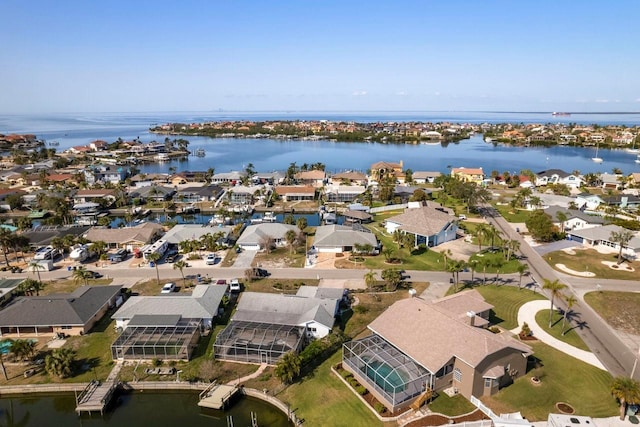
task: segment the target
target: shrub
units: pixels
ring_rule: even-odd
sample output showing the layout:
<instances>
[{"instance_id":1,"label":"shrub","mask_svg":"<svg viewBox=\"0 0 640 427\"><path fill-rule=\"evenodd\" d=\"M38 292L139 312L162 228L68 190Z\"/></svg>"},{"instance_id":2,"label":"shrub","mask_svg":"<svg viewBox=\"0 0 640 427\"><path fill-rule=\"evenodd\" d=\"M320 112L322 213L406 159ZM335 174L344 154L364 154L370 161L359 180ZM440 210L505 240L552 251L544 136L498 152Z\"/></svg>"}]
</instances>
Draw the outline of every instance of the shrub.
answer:
<instances>
[{"instance_id":1,"label":"shrub","mask_svg":"<svg viewBox=\"0 0 640 427\"><path fill-rule=\"evenodd\" d=\"M152 361L152 365L156 367L157 367L161 366L163 362L158 358L153 358Z\"/></svg>"},{"instance_id":2,"label":"shrub","mask_svg":"<svg viewBox=\"0 0 640 427\"><path fill-rule=\"evenodd\" d=\"M369 311L368 307L365 306L361 304L360 304L353 307L353 311L357 314L364 314L368 312Z\"/></svg>"},{"instance_id":3,"label":"shrub","mask_svg":"<svg viewBox=\"0 0 640 427\"><path fill-rule=\"evenodd\" d=\"M384 405L379 402L375 402L374 405L374 409L380 414L384 413L385 409Z\"/></svg>"},{"instance_id":4,"label":"shrub","mask_svg":"<svg viewBox=\"0 0 640 427\"><path fill-rule=\"evenodd\" d=\"M367 389L363 386L362 385L358 385L355 389L358 394L362 396L366 395L368 393Z\"/></svg>"},{"instance_id":5,"label":"shrub","mask_svg":"<svg viewBox=\"0 0 640 427\"><path fill-rule=\"evenodd\" d=\"M340 374L341 376L348 381L352 376L352 374L348 371L344 370L340 372Z\"/></svg>"},{"instance_id":6,"label":"shrub","mask_svg":"<svg viewBox=\"0 0 640 427\"><path fill-rule=\"evenodd\" d=\"M359 384L357 380L353 377L352 377L348 379L349 384L353 387L355 388L355 387L359 386Z\"/></svg>"}]
</instances>

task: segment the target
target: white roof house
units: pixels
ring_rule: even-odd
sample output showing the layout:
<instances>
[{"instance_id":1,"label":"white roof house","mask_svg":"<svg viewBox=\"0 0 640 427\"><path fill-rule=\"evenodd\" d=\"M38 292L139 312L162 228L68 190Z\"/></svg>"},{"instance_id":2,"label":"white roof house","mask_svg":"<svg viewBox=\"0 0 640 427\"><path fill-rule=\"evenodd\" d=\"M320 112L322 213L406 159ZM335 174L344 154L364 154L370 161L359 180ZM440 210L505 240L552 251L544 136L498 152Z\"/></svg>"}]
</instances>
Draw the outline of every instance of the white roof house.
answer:
<instances>
[{"instance_id":1,"label":"white roof house","mask_svg":"<svg viewBox=\"0 0 640 427\"><path fill-rule=\"evenodd\" d=\"M219 232L223 232L225 238L232 232L232 227L228 226L212 227L214 226L205 226L198 224L177 224L168 231L163 237L163 239L172 244L177 244L185 240L198 240L203 236L207 234L214 234Z\"/></svg>"},{"instance_id":2,"label":"white roof house","mask_svg":"<svg viewBox=\"0 0 640 427\"><path fill-rule=\"evenodd\" d=\"M247 250L257 250L264 249L263 246L265 239L269 238L273 238L277 246L281 246L285 244L285 235L289 230L293 230L297 234L300 230L294 225L285 224L279 223L265 223L261 224L251 225L245 228L245 229L236 243L240 247Z\"/></svg>"},{"instance_id":3,"label":"white roof house","mask_svg":"<svg viewBox=\"0 0 640 427\"><path fill-rule=\"evenodd\" d=\"M404 213L396 216L391 217L386 220L386 231L391 234L397 230L416 235L415 245L425 244L429 246L436 246L447 241L454 240L457 236L457 224L454 216L430 206L425 206L418 208L406 209Z\"/></svg>"},{"instance_id":4,"label":"white roof house","mask_svg":"<svg viewBox=\"0 0 640 427\"><path fill-rule=\"evenodd\" d=\"M134 316L178 315L185 319L200 319L205 327L211 327L213 318L218 314L219 306L224 295L227 290L227 286L217 285L197 285L191 295L172 294L153 296L131 296L112 317L116 322L116 327L125 329Z\"/></svg>"},{"instance_id":5,"label":"white roof house","mask_svg":"<svg viewBox=\"0 0 640 427\"><path fill-rule=\"evenodd\" d=\"M353 250L354 246L359 245L370 245L374 249L378 244L375 234L362 227L355 228L347 226L335 225L326 225L317 227L313 245L319 252L325 252L340 253Z\"/></svg>"},{"instance_id":6,"label":"white roof house","mask_svg":"<svg viewBox=\"0 0 640 427\"><path fill-rule=\"evenodd\" d=\"M569 231L567 234L573 240L581 243L585 246L592 247L610 247L612 252L618 252L620 248L619 244L612 241L611 236L612 232L630 231L620 226L611 224L606 226L587 228ZM624 247L622 253L624 255L635 259L640 252L640 237L637 232Z\"/></svg>"}]
</instances>

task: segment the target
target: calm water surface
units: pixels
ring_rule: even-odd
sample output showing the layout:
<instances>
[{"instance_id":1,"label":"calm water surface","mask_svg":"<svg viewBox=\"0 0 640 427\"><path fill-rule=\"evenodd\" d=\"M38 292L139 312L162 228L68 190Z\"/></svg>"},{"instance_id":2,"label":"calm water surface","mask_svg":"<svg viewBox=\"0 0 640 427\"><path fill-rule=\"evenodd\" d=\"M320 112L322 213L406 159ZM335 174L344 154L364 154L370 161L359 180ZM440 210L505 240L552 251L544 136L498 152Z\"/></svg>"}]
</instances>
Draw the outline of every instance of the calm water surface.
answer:
<instances>
[{"instance_id":1,"label":"calm water surface","mask_svg":"<svg viewBox=\"0 0 640 427\"><path fill-rule=\"evenodd\" d=\"M154 393L140 392L119 395L118 404L102 417L98 415L78 417L75 412L75 396L65 394L46 396L33 396L6 398L0 399L0 426L116 426L139 427L187 426L192 427L227 427L227 415L233 416L234 425L241 427L250 426L250 412L256 413L260 427L282 427L289 426L286 416L275 408L259 400L243 398L236 403L227 412L202 410L197 405L198 395L190 393Z\"/></svg>"}]
</instances>

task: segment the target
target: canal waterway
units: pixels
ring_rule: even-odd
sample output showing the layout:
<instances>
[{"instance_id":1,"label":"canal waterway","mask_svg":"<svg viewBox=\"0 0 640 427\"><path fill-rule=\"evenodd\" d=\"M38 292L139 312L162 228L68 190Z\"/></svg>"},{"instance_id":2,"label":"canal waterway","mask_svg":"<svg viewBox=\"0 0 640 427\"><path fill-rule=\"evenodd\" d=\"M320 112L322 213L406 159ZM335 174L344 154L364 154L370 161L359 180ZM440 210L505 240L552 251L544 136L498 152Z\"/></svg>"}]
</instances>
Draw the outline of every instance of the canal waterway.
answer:
<instances>
[{"instance_id":1,"label":"canal waterway","mask_svg":"<svg viewBox=\"0 0 640 427\"><path fill-rule=\"evenodd\" d=\"M171 166L179 170L204 170L213 167L217 173L243 169L251 162L256 170L264 172L278 170L283 172L293 161L298 165L322 162L330 172L353 170L367 171L372 163L379 161L404 161L404 168L445 172L451 167L481 167L488 173L493 170L515 172L525 169L536 171L557 167L566 171L597 172L610 172L617 167L625 173L640 172L640 163L635 162L637 157L622 150L599 150L598 154L605 162L597 164L590 159L596 156L595 147L588 148L565 146L541 147L516 147L486 143L480 134L470 139L448 144L396 144L260 139L213 138L185 136L190 142L189 149L194 152L201 147L206 152L204 157L189 156L186 160L143 165L139 168L144 172L167 172ZM300 119L305 120L320 119L368 122L377 121L420 121L468 123L550 123L611 124L632 126L640 123L640 114L574 114L569 117L554 117L547 113L530 113L429 112L425 113L233 113L207 113L117 114L26 116L0 116L0 133L19 132L30 132L48 141L57 141L59 150L101 139L111 142L120 137L126 140L139 137L141 141L164 140L165 136L152 134L148 131L149 126L167 122L198 122L212 120L261 120L276 119L291 120Z\"/></svg>"},{"instance_id":2,"label":"canal waterway","mask_svg":"<svg viewBox=\"0 0 640 427\"><path fill-rule=\"evenodd\" d=\"M0 399L0 425L15 426L80 426L87 427L96 426L163 427L182 425L192 427L227 427L227 416L232 416L234 426L251 426L251 412L256 413L260 427L284 427L290 425L285 414L269 404L256 399L243 397L227 411L201 410L197 405L198 395L193 393L160 393L136 392L118 395L113 407L102 417L95 414L78 417L75 412L75 399L73 395L67 394L49 395L45 396L37 395L10 397Z\"/></svg>"}]
</instances>

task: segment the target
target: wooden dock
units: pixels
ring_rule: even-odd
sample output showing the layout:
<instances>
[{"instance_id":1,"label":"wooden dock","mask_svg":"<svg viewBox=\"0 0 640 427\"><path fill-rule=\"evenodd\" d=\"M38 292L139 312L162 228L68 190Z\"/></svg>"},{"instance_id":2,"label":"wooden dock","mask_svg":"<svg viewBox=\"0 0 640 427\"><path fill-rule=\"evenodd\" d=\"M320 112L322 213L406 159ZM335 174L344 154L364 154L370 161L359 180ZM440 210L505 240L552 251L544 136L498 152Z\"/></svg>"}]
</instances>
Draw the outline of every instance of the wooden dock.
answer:
<instances>
[{"instance_id":1,"label":"wooden dock","mask_svg":"<svg viewBox=\"0 0 640 427\"><path fill-rule=\"evenodd\" d=\"M102 416L106 407L113 396L118 384L117 380L105 383L101 383L98 381L92 381L76 398L76 411L79 416L83 412L99 412Z\"/></svg>"},{"instance_id":2,"label":"wooden dock","mask_svg":"<svg viewBox=\"0 0 640 427\"><path fill-rule=\"evenodd\" d=\"M203 391L200 395L198 406L218 410L225 408L230 400L239 390L237 386L233 385L228 385L218 384L214 382Z\"/></svg>"}]
</instances>

